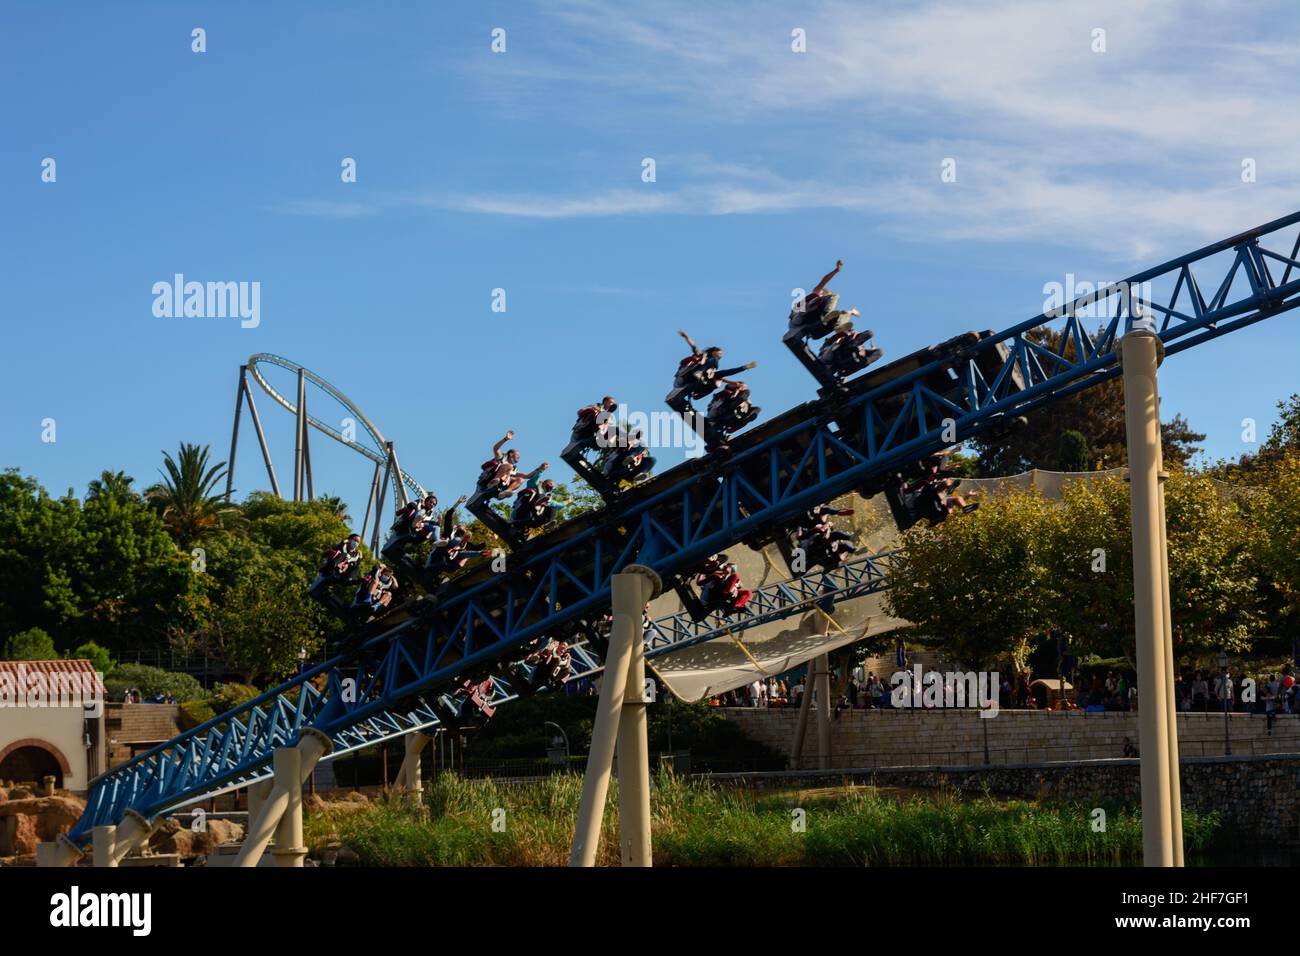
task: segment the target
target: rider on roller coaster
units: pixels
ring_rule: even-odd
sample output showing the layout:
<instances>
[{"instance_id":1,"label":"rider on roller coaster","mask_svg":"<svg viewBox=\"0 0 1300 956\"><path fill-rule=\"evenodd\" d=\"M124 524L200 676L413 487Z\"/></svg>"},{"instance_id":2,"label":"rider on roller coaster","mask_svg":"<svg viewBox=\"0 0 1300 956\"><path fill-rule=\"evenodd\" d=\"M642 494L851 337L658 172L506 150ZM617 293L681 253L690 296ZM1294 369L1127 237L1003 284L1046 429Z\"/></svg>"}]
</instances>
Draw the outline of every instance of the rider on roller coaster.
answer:
<instances>
[{"instance_id":1,"label":"rider on roller coaster","mask_svg":"<svg viewBox=\"0 0 1300 956\"><path fill-rule=\"evenodd\" d=\"M801 527L796 532L797 543L804 553L807 567L819 566L828 571L838 566L855 553L856 549L849 542L855 537L849 533L835 530L829 520L829 514L852 514L851 510L841 512L832 510L818 521Z\"/></svg>"},{"instance_id":2,"label":"rider on roller coaster","mask_svg":"<svg viewBox=\"0 0 1300 956\"><path fill-rule=\"evenodd\" d=\"M339 544L326 550L317 581L313 585L313 589L321 583L332 584L350 580L355 574L362 556L360 534L352 533Z\"/></svg>"},{"instance_id":3,"label":"rider on roller coaster","mask_svg":"<svg viewBox=\"0 0 1300 956\"><path fill-rule=\"evenodd\" d=\"M515 449L503 451L503 446L515 436L512 430L493 446L493 457L482 464L476 489L490 497L507 498L514 494L526 480L549 468L549 462L544 462L531 472L521 473L517 467L520 457L519 452Z\"/></svg>"},{"instance_id":4,"label":"rider on roller coaster","mask_svg":"<svg viewBox=\"0 0 1300 956\"><path fill-rule=\"evenodd\" d=\"M752 591L741 587L741 581L736 565L730 562L728 554L712 555L697 573L695 582L700 589L700 600L708 612L720 611L727 617L742 610L752 595Z\"/></svg>"},{"instance_id":5,"label":"rider on roller coaster","mask_svg":"<svg viewBox=\"0 0 1300 956\"><path fill-rule=\"evenodd\" d=\"M750 391L743 382L727 380L723 388L714 394L707 411L705 434L706 448L710 451L725 445L728 437L757 418L761 410L759 406L750 405Z\"/></svg>"},{"instance_id":6,"label":"rider on roller coaster","mask_svg":"<svg viewBox=\"0 0 1300 956\"><path fill-rule=\"evenodd\" d=\"M425 569L437 575L449 575L463 567L469 560L482 556L494 556L495 549L476 549L467 529L458 525L448 527L445 537L431 549L425 564Z\"/></svg>"},{"instance_id":7,"label":"rider on roller coaster","mask_svg":"<svg viewBox=\"0 0 1300 956\"><path fill-rule=\"evenodd\" d=\"M587 405L577 411L577 419L572 429L570 443L577 443L579 448L595 448L604 446L608 438L614 434L614 416L617 409L616 399L612 396L605 396L599 404Z\"/></svg>"},{"instance_id":8,"label":"rider on roller coaster","mask_svg":"<svg viewBox=\"0 0 1300 956\"><path fill-rule=\"evenodd\" d=\"M838 259L835 268L821 279L812 291L794 303L789 318L790 333L814 339L819 339L831 333L843 322L860 314L856 308L846 311L837 309L839 295L825 287L843 267L843 261Z\"/></svg>"},{"instance_id":9,"label":"rider on roller coaster","mask_svg":"<svg viewBox=\"0 0 1300 956\"><path fill-rule=\"evenodd\" d=\"M536 472L527 479L524 488L516 495L511 514L511 527L523 536L532 528L547 528L553 525L557 520L556 506L570 503L572 499L568 498L558 499L555 493L556 483L550 479L541 479L540 473Z\"/></svg>"},{"instance_id":10,"label":"rider on roller coaster","mask_svg":"<svg viewBox=\"0 0 1300 956\"><path fill-rule=\"evenodd\" d=\"M849 376L861 370L877 360L883 355L883 350L876 348L869 348L867 344L875 334L870 330L855 333L852 321L845 321L841 327L826 339L818 353L818 360L828 367L834 375L840 378Z\"/></svg>"},{"instance_id":11,"label":"rider on roller coaster","mask_svg":"<svg viewBox=\"0 0 1300 956\"><path fill-rule=\"evenodd\" d=\"M571 659L567 642L550 639L545 646L524 658L526 663L534 668L531 685L535 688L544 685L552 687L559 687L567 680L571 672Z\"/></svg>"},{"instance_id":12,"label":"rider on roller coaster","mask_svg":"<svg viewBox=\"0 0 1300 956\"><path fill-rule=\"evenodd\" d=\"M397 511L391 530L400 535L408 534L419 540L430 538L435 541L439 540L439 533L436 518L437 497L430 492L423 499L410 501Z\"/></svg>"},{"instance_id":13,"label":"rider on roller coaster","mask_svg":"<svg viewBox=\"0 0 1300 956\"><path fill-rule=\"evenodd\" d=\"M368 619L378 615L390 605L392 594L399 586L395 576L387 566L379 562L374 568L363 577L352 602L353 610L361 612L362 616Z\"/></svg>"},{"instance_id":14,"label":"rider on roller coaster","mask_svg":"<svg viewBox=\"0 0 1300 956\"><path fill-rule=\"evenodd\" d=\"M648 478L656 460L648 454L640 429L632 429L627 431L618 430L613 446L607 448L602 474L611 481L639 482Z\"/></svg>"},{"instance_id":15,"label":"rider on roller coaster","mask_svg":"<svg viewBox=\"0 0 1300 956\"><path fill-rule=\"evenodd\" d=\"M674 390L668 403L671 409L686 416L693 412L692 401L704 398L712 394L717 385L727 381L727 376L757 367L756 361L730 369L718 368L724 350L715 346L701 350L685 331L679 331L680 335L684 338L691 349L691 354L680 362L674 380Z\"/></svg>"}]
</instances>

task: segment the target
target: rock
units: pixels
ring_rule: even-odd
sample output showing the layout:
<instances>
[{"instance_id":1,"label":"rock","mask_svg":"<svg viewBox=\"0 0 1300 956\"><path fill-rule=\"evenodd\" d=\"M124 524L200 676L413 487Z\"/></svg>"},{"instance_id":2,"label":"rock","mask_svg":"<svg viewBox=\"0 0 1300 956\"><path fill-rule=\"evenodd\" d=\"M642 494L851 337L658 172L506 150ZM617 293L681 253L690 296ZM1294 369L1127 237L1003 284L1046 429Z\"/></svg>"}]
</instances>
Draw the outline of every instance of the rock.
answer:
<instances>
[{"instance_id":1,"label":"rock","mask_svg":"<svg viewBox=\"0 0 1300 956\"><path fill-rule=\"evenodd\" d=\"M360 864L360 859L357 853L349 847L342 847L337 851L336 860L336 865L344 866Z\"/></svg>"},{"instance_id":2,"label":"rock","mask_svg":"<svg viewBox=\"0 0 1300 956\"><path fill-rule=\"evenodd\" d=\"M177 822L169 820L157 831L150 838L148 846L150 851L160 853L175 853L184 857L194 855L198 852L196 848L203 834L195 833L187 829L178 827L172 828L166 825Z\"/></svg>"},{"instance_id":3,"label":"rock","mask_svg":"<svg viewBox=\"0 0 1300 956\"><path fill-rule=\"evenodd\" d=\"M243 827L238 824L218 819L207 820L203 831L192 830L188 819L183 817L179 819L173 818L164 821L151 837L148 846L153 853L173 853L188 857L206 854L222 843L238 842L243 836Z\"/></svg>"},{"instance_id":4,"label":"rock","mask_svg":"<svg viewBox=\"0 0 1300 956\"><path fill-rule=\"evenodd\" d=\"M214 846L218 844L240 842L244 836L244 826L231 821L217 819L208 821L208 833Z\"/></svg>"},{"instance_id":5,"label":"rock","mask_svg":"<svg viewBox=\"0 0 1300 956\"><path fill-rule=\"evenodd\" d=\"M19 855L35 855L37 844L41 842L41 835L39 831L38 818L33 815L20 814L16 816L13 832L10 838L10 845L4 852Z\"/></svg>"}]
</instances>

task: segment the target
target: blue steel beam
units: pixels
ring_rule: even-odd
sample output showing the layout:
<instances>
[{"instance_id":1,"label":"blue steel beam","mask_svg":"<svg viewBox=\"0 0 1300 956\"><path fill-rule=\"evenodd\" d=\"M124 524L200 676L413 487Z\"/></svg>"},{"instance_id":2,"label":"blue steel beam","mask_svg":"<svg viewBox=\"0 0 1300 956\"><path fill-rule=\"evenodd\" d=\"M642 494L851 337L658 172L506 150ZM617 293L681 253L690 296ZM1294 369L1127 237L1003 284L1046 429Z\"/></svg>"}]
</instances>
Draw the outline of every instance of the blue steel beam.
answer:
<instances>
[{"instance_id":1,"label":"blue steel beam","mask_svg":"<svg viewBox=\"0 0 1300 956\"><path fill-rule=\"evenodd\" d=\"M882 591L889 587L888 573L893 552L859 556L830 571L818 572L756 588L748 605L750 612L732 619L717 612L697 621L684 611L654 619L644 633L648 660L728 634L738 635L751 628ZM446 704L448 696L439 694L430 701L420 699L409 711L384 713L341 730L332 736L333 749L323 762L407 733L437 730L445 721L434 701ZM248 718L228 720L208 730L201 746L180 751L182 761L201 751L238 754L291 742L284 734L248 741L247 727L260 725L268 708L247 704ZM141 764L132 784L103 789L98 804L105 813L113 807L113 794L147 794L149 783L162 775L167 757ZM269 761L262 761L212 788L187 794L184 799L168 808L170 812L224 790L245 786L269 775ZM601 655L583 640L570 645L573 664L569 682L594 675L604 669ZM495 676L488 704L498 708L520 697L514 678ZM342 666L346 659L342 655L317 669ZM70 835L76 840L90 832L79 825ZM315 686L307 684L309 699L314 699ZM204 729L200 727L188 733L197 738Z\"/></svg>"},{"instance_id":2,"label":"blue steel beam","mask_svg":"<svg viewBox=\"0 0 1300 956\"><path fill-rule=\"evenodd\" d=\"M670 577L687 573L707 556L748 538L763 536L818 504L879 481L880 477L947 446L944 424L952 422L959 440L974 437L1065 396L1119 375L1115 347L1136 317L1151 316L1169 355L1294 308L1300 304L1300 213L1295 213L1132 276L994 335L952 344L904 368L902 362L865 374L846 388L787 412L734 440L732 453L685 464L521 547L502 575L482 564L456 580L437 604L367 642L343 660L331 661L98 778L74 834L83 838L96 823L117 822L128 807L153 816L207 791L259 775L275 747L294 743L303 727L316 727L343 744L393 723L397 704L484 671L563 623L604 612L612 575L636 562ZM1094 333L1086 328L1086 312L1096 307L1113 312ZM1055 345L1038 342L1030 333L1045 326L1056 332Z\"/></svg>"}]
</instances>

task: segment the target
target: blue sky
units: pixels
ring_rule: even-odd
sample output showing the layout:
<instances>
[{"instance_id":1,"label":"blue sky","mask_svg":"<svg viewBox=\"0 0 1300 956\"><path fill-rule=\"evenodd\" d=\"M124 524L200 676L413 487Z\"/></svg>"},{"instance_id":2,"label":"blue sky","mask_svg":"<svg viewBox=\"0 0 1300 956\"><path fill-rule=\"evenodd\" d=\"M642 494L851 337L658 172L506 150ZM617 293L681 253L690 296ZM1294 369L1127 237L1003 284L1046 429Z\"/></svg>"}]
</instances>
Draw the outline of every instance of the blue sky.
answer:
<instances>
[{"instance_id":1,"label":"blue sky","mask_svg":"<svg viewBox=\"0 0 1300 956\"><path fill-rule=\"evenodd\" d=\"M237 367L253 352L281 353L335 382L396 442L404 466L446 500L469 488L494 439L514 427L525 464L557 458L576 408L610 391L635 409L659 409L681 349L677 328L761 366L746 376L757 402L773 413L813 396L814 384L779 345L792 288L810 285L840 257L847 263L835 290L865 314L888 358L973 328L1002 328L1041 312L1048 282L1112 280L1300 208L1300 10L1293 2L883 3L557 3L12 3L1 5L0 277L8 358L0 462L35 475L54 492L83 487L105 467L154 481L163 449L198 440L226 457ZM1161 373L1165 410L1186 414L1214 457L1241 454L1241 419L1273 420L1275 402L1300 388L1300 331L1293 313L1175 357ZM261 325L249 330L230 318L156 318L151 287L180 271L190 280L261 282ZM344 494L359 518L370 473L366 463L318 435L314 443L318 490ZM283 485L290 480L291 421L258 392ZM268 484L247 431L235 480L242 493ZM357 160L357 183L340 182L343 158ZM206 29L207 53L191 52L192 28ZM957 182L940 182L941 161L956 158ZM43 158L57 160L57 182L41 182ZM57 420L57 442L41 442L41 421ZM506 313L491 312L492 289L506 290ZM793 29L806 31L807 53L791 52ZM1255 160L1257 182L1241 182L1242 159ZM491 52L492 29L505 29L506 52ZM656 182L641 181L644 158L656 160ZM1106 52L1093 52L1093 29L1106 30ZM317 398L315 415L343 417Z\"/></svg>"}]
</instances>

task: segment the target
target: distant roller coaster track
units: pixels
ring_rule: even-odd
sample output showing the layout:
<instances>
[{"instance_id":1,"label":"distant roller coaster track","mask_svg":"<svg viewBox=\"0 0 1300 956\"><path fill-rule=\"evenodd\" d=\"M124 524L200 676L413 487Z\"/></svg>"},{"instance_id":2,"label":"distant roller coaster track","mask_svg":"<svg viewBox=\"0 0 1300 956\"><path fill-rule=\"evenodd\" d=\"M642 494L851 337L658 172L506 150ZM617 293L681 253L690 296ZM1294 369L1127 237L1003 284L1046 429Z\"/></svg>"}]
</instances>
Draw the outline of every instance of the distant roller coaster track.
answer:
<instances>
[{"instance_id":1,"label":"distant roller coaster track","mask_svg":"<svg viewBox=\"0 0 1300 956\"><path fill-rule=\"evenodd\" d=\"M296 374L301 372L306 379L336 400L354 417L357 423L375 443L375 450L347 437L337 428L309 414L305 417L308 424L345 446L382 466L386 463L387 441L372 420L351 400L329 381L304 366L282 356L269 353L257 353L249 357L247 364L248 372L266 394L296 417L298 411L296 403L279 391L269 383L259 367L263 364L276 366ZM401 480L415 495L422 497L426 492L423 486L408 473L401 471Z\"/></svg>"}]
</instances>

